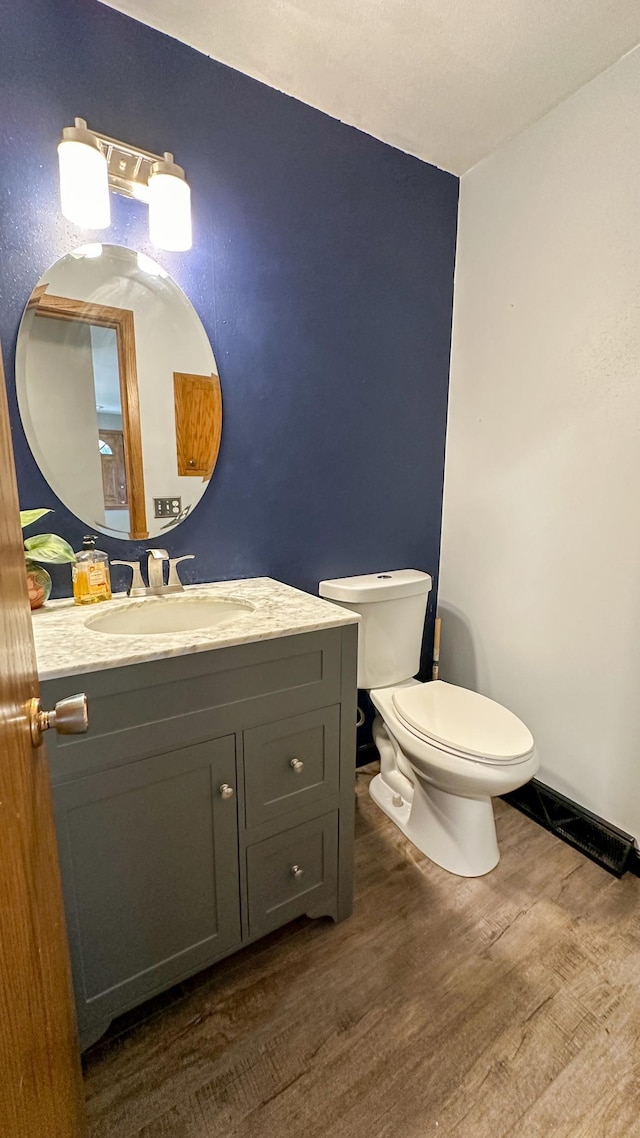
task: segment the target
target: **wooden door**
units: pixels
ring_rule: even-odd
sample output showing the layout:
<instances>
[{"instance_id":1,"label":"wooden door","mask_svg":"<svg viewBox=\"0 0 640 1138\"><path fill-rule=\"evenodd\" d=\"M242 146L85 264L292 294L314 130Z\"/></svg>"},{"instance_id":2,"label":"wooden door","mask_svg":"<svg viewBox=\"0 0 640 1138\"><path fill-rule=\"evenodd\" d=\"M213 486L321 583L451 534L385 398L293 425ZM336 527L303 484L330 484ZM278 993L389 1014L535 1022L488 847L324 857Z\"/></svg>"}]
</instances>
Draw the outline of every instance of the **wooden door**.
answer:
<instances>
[{"instance_id":1,"label":"wooden door","mask_svg":"<svg viewBox=\"0 0 640 1138\"><path fill-rule=\"evenodd\" d=\"M2 364L0 355L0 915L0 1134L5 1138L76 1138L84 1134L82 1088L70 978L69 963L45 747L33 748L27 709L29 700L38 695L38 680L27 592L14 465Z\"/></svg>"},{"instance_id":2,"label":"wooden door","mask_svg":"<svg viewBox=\"0 0 640 1138\"><path fill-rule=\"evenodd\" d=\"M124 441L123 431L110 429L99 429L99 443L103 488L104 505L106 510L120 510L128 506Z\"/></svg>"}]
</instances>

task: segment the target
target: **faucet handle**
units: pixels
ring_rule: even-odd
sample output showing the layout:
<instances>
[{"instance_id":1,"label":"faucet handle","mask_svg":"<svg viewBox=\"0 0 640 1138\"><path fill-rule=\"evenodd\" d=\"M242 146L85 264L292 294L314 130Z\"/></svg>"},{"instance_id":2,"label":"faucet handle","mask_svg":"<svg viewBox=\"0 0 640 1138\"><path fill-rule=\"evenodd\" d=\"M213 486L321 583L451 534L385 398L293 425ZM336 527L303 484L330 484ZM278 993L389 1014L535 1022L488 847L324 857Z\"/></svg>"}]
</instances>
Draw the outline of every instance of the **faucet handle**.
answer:
<instances>
[{"instance_id":1,"label":"faucet handle","mask_svg":"<svg viewBox=\"0 0 640 1138\"><path fill-rule=\"evenodd\" d=\"M129 597L145 595L145 588L141 573L139 562L134 562L119 560L112 560L109 564L119 566L126 566L132 568L132 578L130 586L127 592Z\"/></svg>"},{"instance_id":2,"label":"faucet handle","mask_svg":"<svg viewBox=\"0 0 640 1138\"><path fill-rule=\"evenodd\" d=\"M174 558L169 560L169 572L168 585L171 586L183 588L177 569L177 565L184 560L194 559L195 555L191 554Z\"/></svg>"}]
</instances>

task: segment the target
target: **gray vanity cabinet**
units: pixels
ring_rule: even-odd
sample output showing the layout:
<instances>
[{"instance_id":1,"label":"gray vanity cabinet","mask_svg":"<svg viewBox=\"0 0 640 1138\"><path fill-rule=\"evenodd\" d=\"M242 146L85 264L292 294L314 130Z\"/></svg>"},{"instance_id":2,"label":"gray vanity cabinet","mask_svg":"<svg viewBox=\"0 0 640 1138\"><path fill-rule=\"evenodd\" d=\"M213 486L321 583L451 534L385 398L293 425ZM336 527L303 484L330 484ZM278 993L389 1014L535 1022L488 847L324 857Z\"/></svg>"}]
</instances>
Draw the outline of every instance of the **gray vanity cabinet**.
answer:
<instances>
[{"instance_id":1,"label":"gray vanity cabinet","mask_svg":"<svg viewBox=\"0 0 640 1138\"><path fill-rule=\"evenodd\" d=\"M88 735L47 738L78 1022L82 1047L98 1039L115 1016L301 914L342 919L351 912L354 775L355 759L356 630L354 625L42 682L43 705L48 707L70 692L70 684L88 693L90 724Z\"/></svg>"}]
</instances>

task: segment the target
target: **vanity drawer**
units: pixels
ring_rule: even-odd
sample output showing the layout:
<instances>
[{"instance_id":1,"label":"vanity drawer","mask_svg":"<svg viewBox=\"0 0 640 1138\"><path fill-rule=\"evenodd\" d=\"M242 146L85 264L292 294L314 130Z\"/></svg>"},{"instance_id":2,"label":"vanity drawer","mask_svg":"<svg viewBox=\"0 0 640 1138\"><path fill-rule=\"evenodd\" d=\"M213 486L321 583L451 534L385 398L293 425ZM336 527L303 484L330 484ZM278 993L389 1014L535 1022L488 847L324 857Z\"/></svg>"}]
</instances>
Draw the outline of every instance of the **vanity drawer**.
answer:
<instances>
[{"instance_id":1,"label":"vanity drawer","mask_svg":"<svg viewBox=\"0 0 640 1138\"><path fill-rule=\"evenodd\" d=\"M245 798L246 826L250 828L285 814L301 806L322 800L338 792L340 740L339 735L340 712L339 705L292 717L245 731L243 735L244 746Z\"/></svg>"},{"instance_id":2,"label":"vanity drawer","mask_svg":"<svg viewBox=\"0 0 640 1138\"><path fill-rule=\"evenodd\" d=\"M249 847L247 853L248 909L250 937L258 937L303 914L311 916L335 915L338 832L338 812L332 812Z\"/></svg>"}]
</instances>

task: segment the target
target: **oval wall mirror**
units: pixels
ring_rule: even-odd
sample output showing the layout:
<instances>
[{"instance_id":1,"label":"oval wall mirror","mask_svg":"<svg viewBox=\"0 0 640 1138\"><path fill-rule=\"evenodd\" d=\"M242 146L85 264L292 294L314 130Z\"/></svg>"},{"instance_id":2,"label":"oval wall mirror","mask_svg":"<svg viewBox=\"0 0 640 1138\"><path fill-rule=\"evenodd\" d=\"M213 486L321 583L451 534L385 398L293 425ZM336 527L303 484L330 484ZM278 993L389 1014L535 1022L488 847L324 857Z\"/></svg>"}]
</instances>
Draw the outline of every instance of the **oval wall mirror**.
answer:
<instances>
[{"instance_id":1,"label":"oval wall mirror","mask_svg":"<svg viewBox=\"0 0 640 1138\"><path fill-rule=\"evenodd\" d=\"M19 409L27 438L37 464L58 498L92 530L120 538L138 540L156 537L179 524L200 500L212 475L220 444L222 413L220 386L213 351L198 315L181 289L158 264L143 254L117 245L86 245L59 259L41 278L29 299L19 330L16 357L16 378Z\"/></svg>"}]
</instances>

